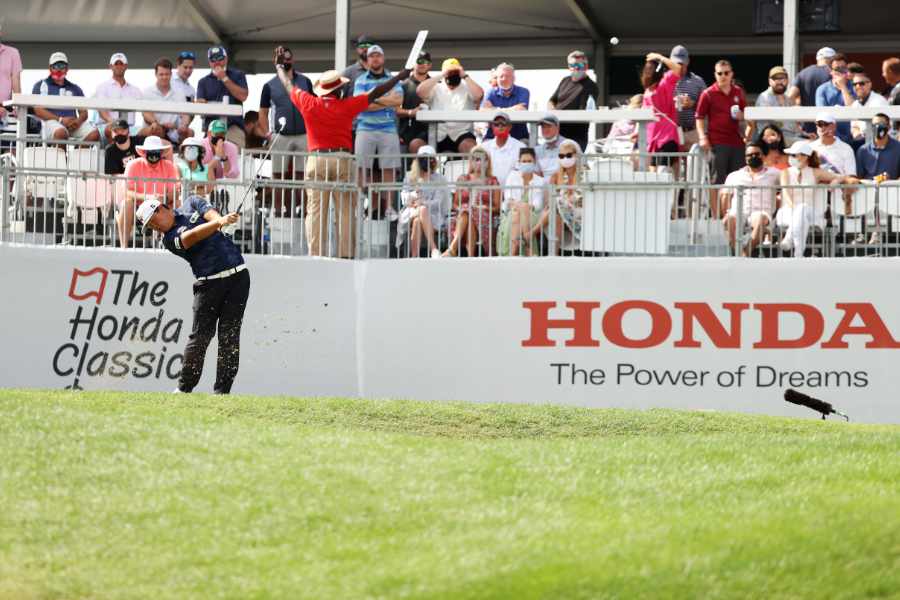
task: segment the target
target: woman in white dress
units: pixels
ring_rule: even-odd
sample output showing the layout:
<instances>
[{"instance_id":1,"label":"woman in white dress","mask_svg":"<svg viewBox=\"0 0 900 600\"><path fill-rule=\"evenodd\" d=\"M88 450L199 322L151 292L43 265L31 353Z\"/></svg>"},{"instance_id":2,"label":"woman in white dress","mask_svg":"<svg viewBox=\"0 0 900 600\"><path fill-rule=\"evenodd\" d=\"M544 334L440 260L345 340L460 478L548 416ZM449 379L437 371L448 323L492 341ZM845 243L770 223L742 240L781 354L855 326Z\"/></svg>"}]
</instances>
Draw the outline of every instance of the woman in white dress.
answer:
<instances>
[{"instance_id":1,"label":"woman in white dress","mask_svg":"<svg viewBox=\"0 0 900 600\"><path fill-rule=\"evenodd\" d=\"M400 247L404 239L409 236L409 256L419 256L422 236L424 235L431 258L439 258L441 254L435 240L435 231L440 232L445 226L449 214L451 203L450 189L447 181L438 170L436 153L433 147L427 145L421 147L406 177L404 188L401 194L401 200L404 206L400 212L397 231L396 245Z\"/></svg>"},{"instance_id":2,"label":"woman in white dress","mask_svg":"<svg viewBox=\"0 0 900 600\"><path fill-rule=\"evenodd\" d=\"M775 220L779 227L785 228L785 233L781 242L782 250L789 251L793 249L795 258L803 258L806 247L807 236L811 226L823 227L825 223L824 215L827 203L827 192L823 189L798 189L789 186L811 186L824 183L853 184L859 181L856 177L839 175L819 168L818 157L808 142L799 140L784 152L789 155L790 166L781 172L780 181L782 188L782 203Z\"/></svg>"}]
</instances>

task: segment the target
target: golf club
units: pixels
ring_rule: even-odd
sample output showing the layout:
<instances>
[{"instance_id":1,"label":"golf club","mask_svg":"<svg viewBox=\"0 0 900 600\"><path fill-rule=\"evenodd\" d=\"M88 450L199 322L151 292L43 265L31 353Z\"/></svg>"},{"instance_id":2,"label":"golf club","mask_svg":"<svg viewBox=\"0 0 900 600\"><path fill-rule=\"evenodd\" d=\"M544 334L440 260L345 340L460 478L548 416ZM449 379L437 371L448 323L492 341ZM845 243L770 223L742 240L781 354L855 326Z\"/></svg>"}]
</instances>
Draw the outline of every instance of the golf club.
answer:
<instances>
[{"instance_id":1,"label":"golf club","mask_svg":"<svg viewBox=\"0 0 900 600\"><path fill-rule=\"evenodd\" d=\"M277 122L279 127L269 144L266 152L263 156L253 176L253 182L257 179L262 168L265 164L266 159L268 159L275 145L276 140L278 139L286 125L286 119L283 115ZM240 214L244 203L250 192L256 188L252 184L246 188L238 206L234 212ZM223 232L227 235L232 235L237 227L236 223L223 228Z\"/></svg>"}]
</instances>

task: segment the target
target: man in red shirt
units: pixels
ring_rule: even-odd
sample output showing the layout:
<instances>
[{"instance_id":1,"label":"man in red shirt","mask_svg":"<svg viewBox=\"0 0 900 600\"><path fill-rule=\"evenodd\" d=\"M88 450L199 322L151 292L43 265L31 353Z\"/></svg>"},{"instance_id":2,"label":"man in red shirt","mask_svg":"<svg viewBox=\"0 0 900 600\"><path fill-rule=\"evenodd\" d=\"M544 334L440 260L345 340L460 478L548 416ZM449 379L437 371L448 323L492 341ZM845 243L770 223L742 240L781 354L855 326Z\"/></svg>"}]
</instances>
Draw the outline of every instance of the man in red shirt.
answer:
<instances>
[{"instance_id":1,"label":"man in red shirt","mask_svg":"<svg viewBox=\"0 0 900 600\"><path fill-rule=\"evenodd\" d=\"M306 124L308 149L313 154L308 157L305 169L305 181L310 182L348 184L355 175L356 169L352 163L352 126L354 117L366 110L401 81L409 78L410 70L405 69L364 95L340 99L341 89L349 80L335 71L326 71L314 85L315 95L295 87L282 66L285 50L280 46L276 51L276 74L290 96L292 102L301 113ZM310 256L323 256L323 241L326 237L329 202L332 192L325 184L320 189L313 183L308 190L308 210L306 218L306 230ZM355 245L356 194L346 189L333 193L337 203L335 212L338 223L336 244L338 257L353 258Z\"/></svg>"},{"instance_id":2,"label":"man in red shirt","mask_svg":"<svg viewBox=\"0 0 900 600\"><path fill-rule=\"evenodd\" d=\"M729 173L736 171L744 166L744 147L745 139L749 139L750 131L748 126L746 133L742 136L741 127L746 101L744 90L739 86L733 83L734 75L731 63L726 60L719 60L715 66L715 83L702 92L697 103L696 114L696 126L701 148L705 151L711 151L713 156L713 180L715 184L723 184ZM717 193L713 190L710 199L710 206L713 218L721 218Z\"/></svg>"}]
</instances>

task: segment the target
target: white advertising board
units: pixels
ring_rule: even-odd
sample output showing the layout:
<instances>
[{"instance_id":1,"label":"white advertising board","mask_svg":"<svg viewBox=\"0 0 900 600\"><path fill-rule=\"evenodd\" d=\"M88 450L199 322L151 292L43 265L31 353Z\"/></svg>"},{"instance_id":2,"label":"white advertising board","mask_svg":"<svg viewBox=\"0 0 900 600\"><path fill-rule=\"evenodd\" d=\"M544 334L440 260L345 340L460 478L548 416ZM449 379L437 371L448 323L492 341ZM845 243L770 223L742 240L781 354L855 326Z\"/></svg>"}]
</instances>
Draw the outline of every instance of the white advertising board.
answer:
<instances>
[{"instance_id":1,"label":"white advertising board","mask_svg":"<svg viewBox=\"0 0 900 600\"><path fill-rule=\"evenodd\" d=\"M790 387L835 404L855 421L900 423L900 310L896 309L900 286L895 276L900 260L782 260L610 258L602 259L495 259L346 261L250 256L251 292L242 335L241 366L234 393L379 397L611 407L704 409L815 417L809 410L784 403L783 391ZM170 391L174 389L191 323L192 279L187 263L166 253L0 245L5 284L0 300L2 372L0 386ZM213 341L198 391L210 391L216 363Z\"/></svg>"},{"instance_id":2,"label":"white advertising board","mask_svg":"<svg viewBox=\"0 0 900 600\"><path fill-rule=\"evenodd\" d=\"M0 346L5 366L0 377L1 387L30 387L170 391L175 389L183 351L191 330L192 278L188 264L167 252L141 252L101 249L48 248L0 245L0 259L5 279L0 304L0 317L3 323ZM251 292L243 326L240 370L233 393L339 395L353 395L357 390L355 344L355 295L352 263L332 261L304 261L302 270L291 259L249 256L247 260L251 276ZM215 373L216 340L208 350L199 390L211 391Z\"/></svg>"}]
</instances>

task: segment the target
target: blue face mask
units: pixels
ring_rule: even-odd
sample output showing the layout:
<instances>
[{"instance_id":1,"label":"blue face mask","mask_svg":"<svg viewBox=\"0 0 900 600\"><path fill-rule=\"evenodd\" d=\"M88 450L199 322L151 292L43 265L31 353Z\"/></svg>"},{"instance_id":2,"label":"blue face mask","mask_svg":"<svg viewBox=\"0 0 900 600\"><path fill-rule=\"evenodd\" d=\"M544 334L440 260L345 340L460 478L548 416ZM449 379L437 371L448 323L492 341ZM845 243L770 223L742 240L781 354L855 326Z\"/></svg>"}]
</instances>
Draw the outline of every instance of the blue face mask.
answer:
<instances>
[{"instance_id":1,"label":"blue face mask","mask_svg":"<svg viewBox=\"0 0 900 600\"><path fill-rule=\"evenodd\" d=\"M535 163L521 163L521 161L518 165L518 169L522 174L529 173L534 173L535 169Z\"/></svg>"}]
</instances>

